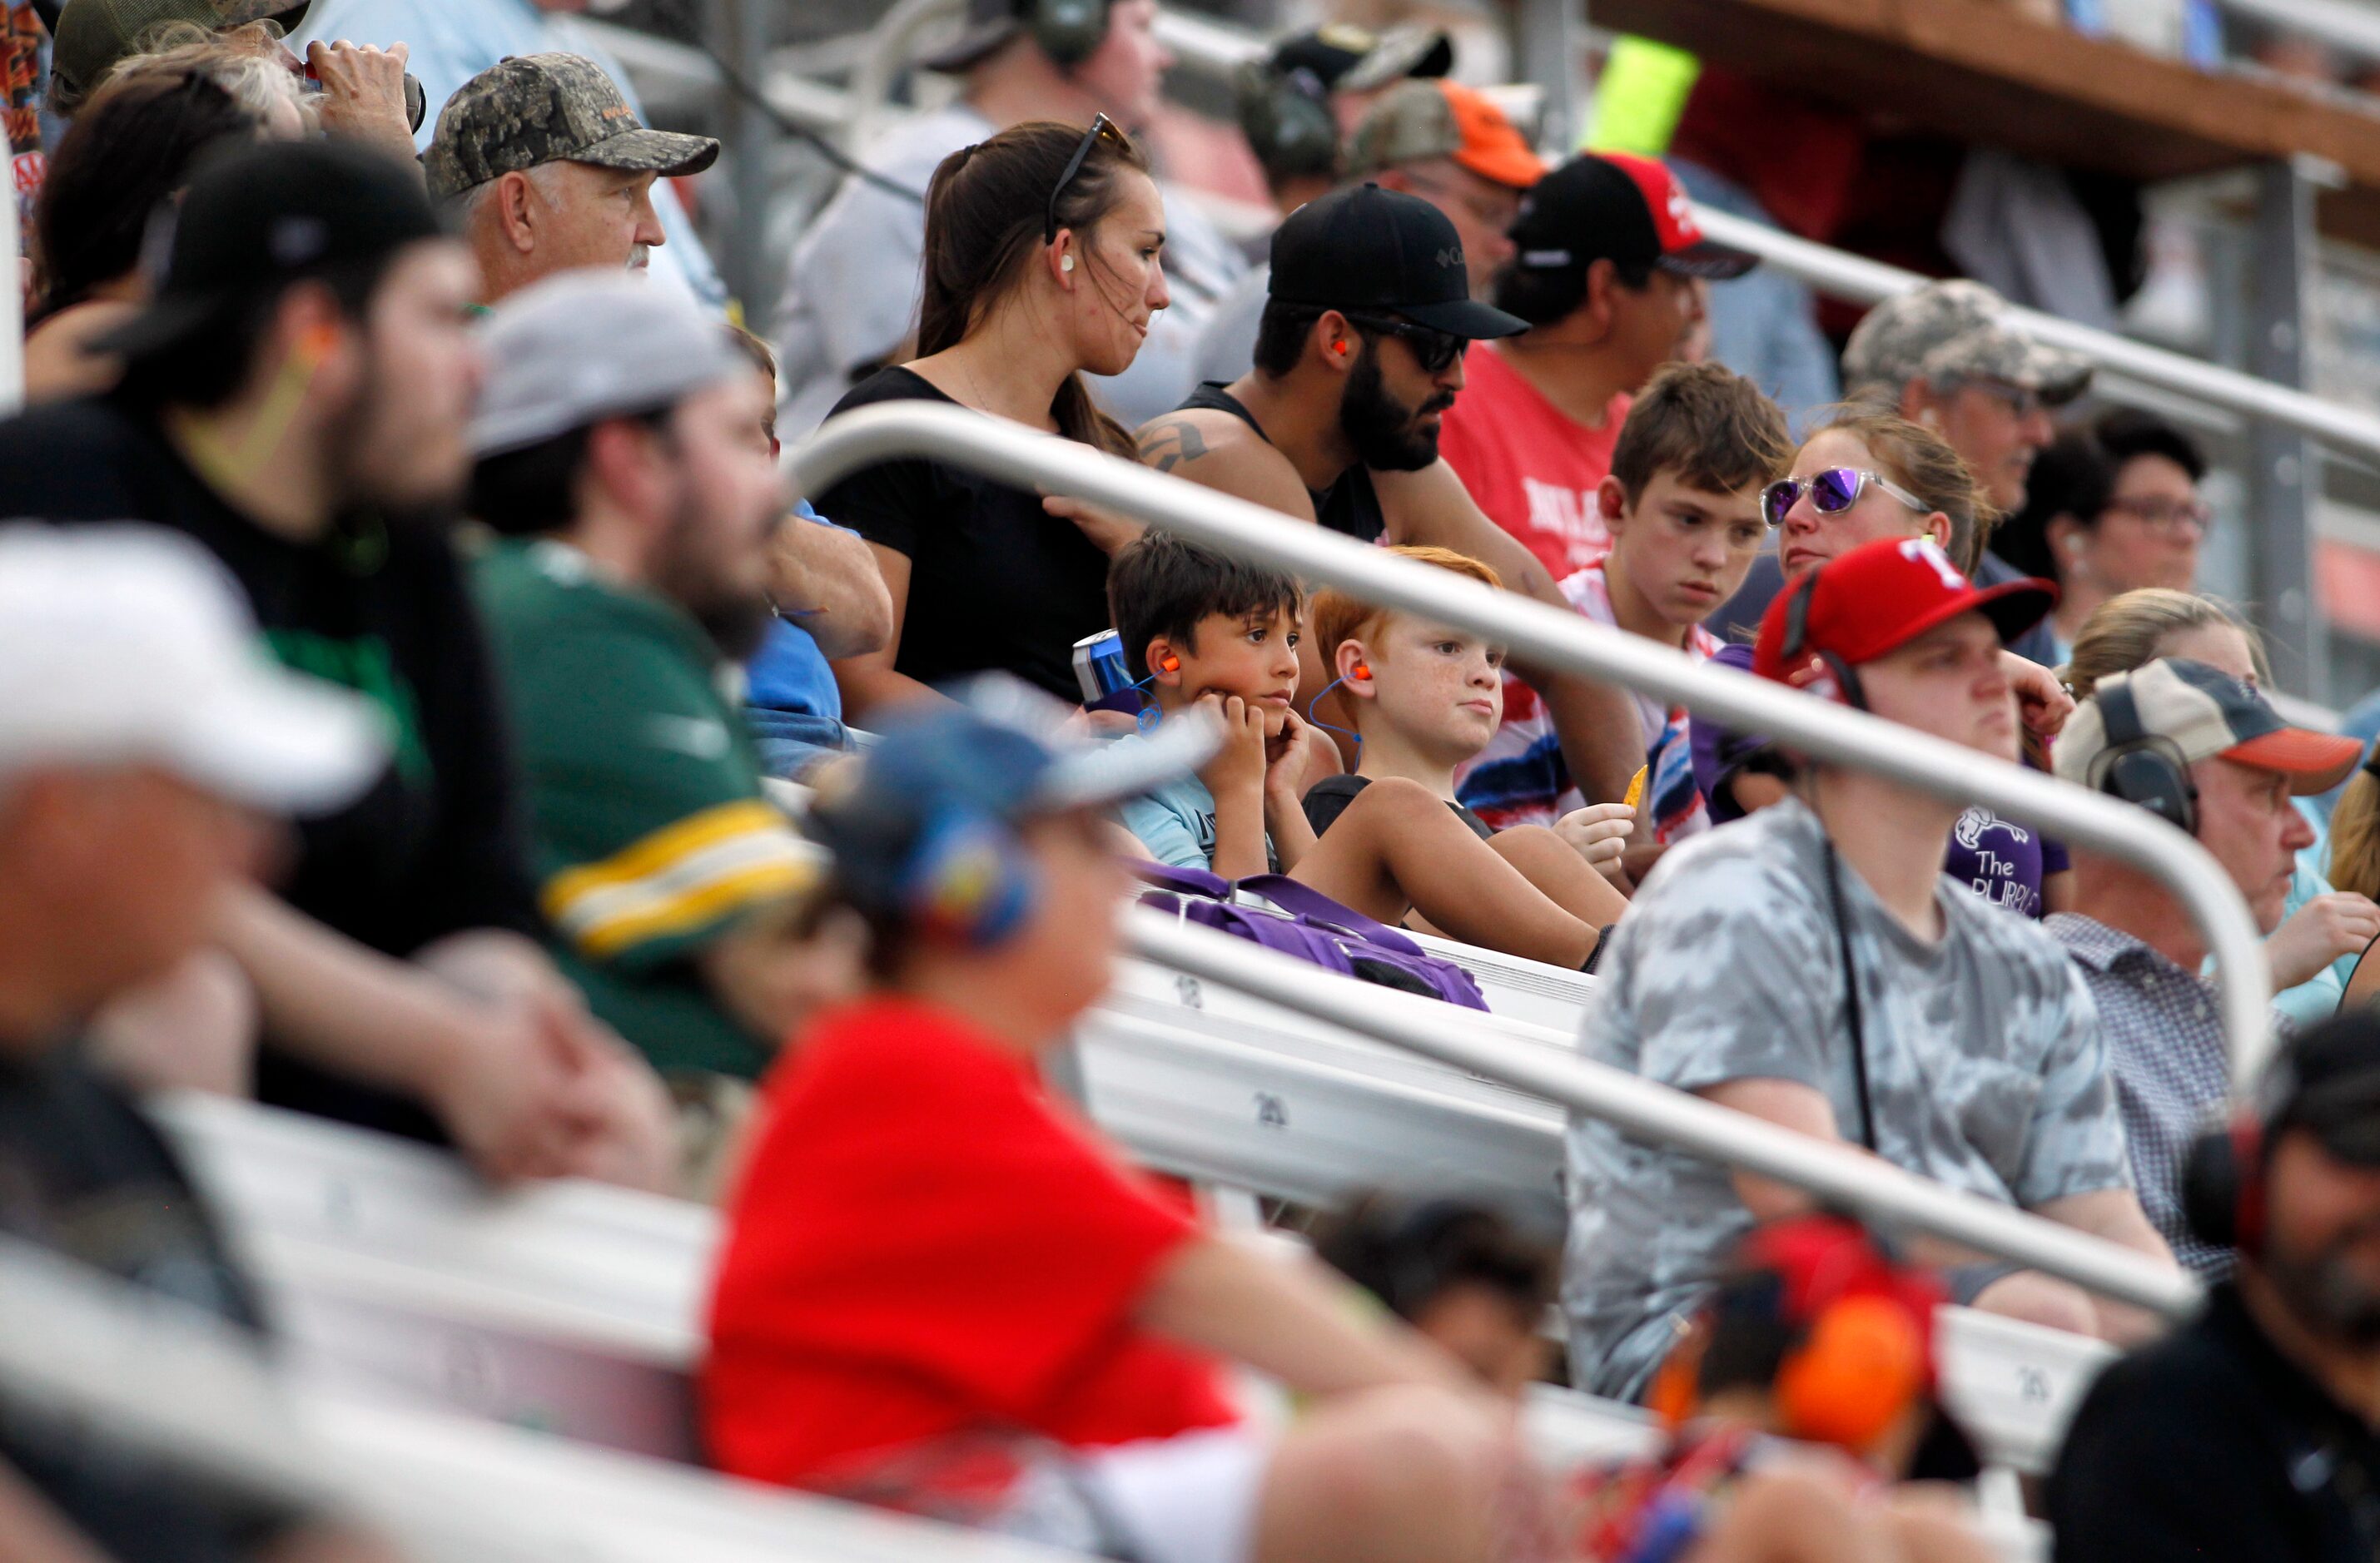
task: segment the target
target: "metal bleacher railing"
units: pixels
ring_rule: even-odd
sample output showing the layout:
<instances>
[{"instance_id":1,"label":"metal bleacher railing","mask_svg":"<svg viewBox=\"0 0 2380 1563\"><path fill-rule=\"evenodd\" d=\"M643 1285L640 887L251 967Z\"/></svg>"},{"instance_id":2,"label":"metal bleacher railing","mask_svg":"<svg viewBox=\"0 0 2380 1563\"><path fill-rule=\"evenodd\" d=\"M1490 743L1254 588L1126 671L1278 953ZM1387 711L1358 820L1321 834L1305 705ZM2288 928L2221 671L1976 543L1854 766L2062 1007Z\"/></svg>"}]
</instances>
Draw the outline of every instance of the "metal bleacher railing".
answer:
<instances>
[{"instance_id":1,"label":"metal bleacher railing","mask_svg":"<svg viewBox=\"0 0 2380 1563\"><path fill-rule=\"evenodd\" d=\"M371 1527L416 1563L672 1563L686 1557L737 1563L801 1558L828 1563L1063 1563L1071 1555L749 1484L424 1405L341 1392L271 1360L212 1317L10 1240L0 1242L0 1403L14 1438L55 1424L80 1452L102 1441L144 1471L178 1472L208 1491L275 1510ZM328 1130L368 1144L380 1136Z\"/></svg>"},{"instance_id":2,"label":"metal bleacher railing","mask_svg":"<svg viewBox=\"0 0 2380 1563\"><path fill-rule=\"evenodd\" d=\"M795 1555L847 1563L896 1555L958 1560L962 1537L906 1521L864 1550L848 1510L655 1465L691 1458L689 1376L700 1353L702 1296L721 1230L715 1211L613 1189L562 1184L492 1192L447 1156L387 1137L241 1103L188 1097L158 1105L165 1128L261 1282L283 1337L280 1358L310 1421L323 1421L339 1453L395 1447L404 1478L431 1464L502 1478L508 1495L531 1474L557 1499L579 1480L608 1484L567 1518L530 1512L524 1522L552 1533L601 1529L604 1543L566 1554L598 1562L698 1553L639 1550L617 1535L621 1515L676 1517L684 1544L735 1531L738 1504L784 1534L800 1526L813 1544ZM1947 1393L1991 1460L2013 1472L2043 1469L2073 1403L2107 1353L2095 1344L1949 1309L1941 1324ZM1526 1431L1540 1458L1558 1462L1639 1451L1654 1435L1644 1412L1545 1387L1526 1407ZM2040 1532L1999 1508L1988 1533L2008 1563L2040 1557ZM1093 1019L1079 1044L1098 1053L1117 1046L1105 1021ZM1245 1036L1244 1011L1218 1007L1213 1022ZM1265 1188L1263 1174L1222 1157L1224 1170ZM0 1342L0 1394L10 1373L5 1342Z\"/></svg>"},{"instance_id":3,"label":"metal bleacher railing","mask_svg":"<svg viewBox=\"0 0 2380 1563\"><path fill-rule=\"evenodd\" d=\"M805 491L820 491L849 472L881 460L927 454L1026 487L1067 493L1363 597L1495 637L1535 662L1624 685L1783 739L1826 760L1877 770L1946 797L1976 804L2131 862L2173 887L2216 952L2235 1082L2252 1079L2266 1049L2270 990L2255 930L2228 879L2197 844L2142 812L1846 709L1718 669L1538 604L1393 558L1249 504L1066 442L949 408L868 408L832 421L794 454L794 481ZM1872 1160L1572 1060L1551 1060L1486 1045L1449 1012L1409 1025L1366 996L1334 992L1320 1018L1358 1024L1399 1046L1742 1168L2173 1315L2186 1310L2195 1292L2190 1282L2111 1244L1907 1177L1882 1172ZM1312 1014L1314 999L1245 951L1180 939L1174 931L1136 919L1133 938L1141 951Z\"/></svg>"}]
</instances>

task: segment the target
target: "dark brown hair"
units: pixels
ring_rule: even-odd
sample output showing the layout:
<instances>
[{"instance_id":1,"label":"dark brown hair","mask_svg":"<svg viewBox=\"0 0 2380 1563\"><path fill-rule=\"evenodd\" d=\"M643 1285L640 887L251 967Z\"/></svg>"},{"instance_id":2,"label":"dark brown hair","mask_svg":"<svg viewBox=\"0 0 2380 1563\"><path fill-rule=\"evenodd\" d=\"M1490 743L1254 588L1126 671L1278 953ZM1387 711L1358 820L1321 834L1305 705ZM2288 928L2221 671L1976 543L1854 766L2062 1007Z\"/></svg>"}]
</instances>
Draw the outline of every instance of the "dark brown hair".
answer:
<instances>
[{"instance_id":1,"label":"dark brown hair","mask_svg":"<svg viewBox=\"0 0 2380 1563\"><path fill-rule=\"evenodd\" d=\"M917 352L923 357L953 347L981 324L994 305L1023 279L1027 260L1039 248L1052 193L1085 134L1081 127L1050 121L1023 123L947 156L937 168L928 188ZM1079 169L1054 201L1057 226L1075 232L1084 265L1095 269L1099 263L1087 238L1119 201L1122 170L1148 174L1146 158L1129 139L1119 131L1095 140ZM1080 373L1070 375L1052 400L1051 414L1061 434L1127 459L1138 459L1130 431L1095 405Z\"/></svg>"},{"instance_id":2,"label":"dark brown hair","mask_svg":"<svg viewBox=\"0 0 2380 1563\"><path fill-rule=\"evenodd\" d=\"M152 214L184 187L201 154L224 142L254 140L265 127L261 115L240 103L200 61L178 70L152 69L114 81L93 95L64 136L50 164L36 207L32 247L39 283L40 318L86 301L99 288L135 271Z\"/></svg>"},{"instance_id":3,"label":"dark brown hair","mask_svg":"<svg viewBox=\"0 0 2380 1563\"><path fill-rule=\"evenodd\" d=\"M1111 612L1133 678L1145 681L1150 674L1145 659L1150 641L1161 636L1195 655L1197 625L1208 616L1240 617L1281 611L1295 618L1305 607L1304 587L1293 575L1208 550L1166 531L1151 528L1118 551L1110 567L1108 588Z\"/></svg>"},{"instance_id":4,"label":"dark brown hair","mask_svg":"<svg viewBox=\"0 0 2380 1563\"><path fill-rule=\"evenodd\" d=\"M1791 436L1779 407L1752 382L1716 364L1672 363L1661 369L1632 404L1613 451L1610 468L1633 504L1658 474L1667 470L1690 487L1716 494L1733 494L1781 476L1791 458Z\"/></svg>"}]
</instances>

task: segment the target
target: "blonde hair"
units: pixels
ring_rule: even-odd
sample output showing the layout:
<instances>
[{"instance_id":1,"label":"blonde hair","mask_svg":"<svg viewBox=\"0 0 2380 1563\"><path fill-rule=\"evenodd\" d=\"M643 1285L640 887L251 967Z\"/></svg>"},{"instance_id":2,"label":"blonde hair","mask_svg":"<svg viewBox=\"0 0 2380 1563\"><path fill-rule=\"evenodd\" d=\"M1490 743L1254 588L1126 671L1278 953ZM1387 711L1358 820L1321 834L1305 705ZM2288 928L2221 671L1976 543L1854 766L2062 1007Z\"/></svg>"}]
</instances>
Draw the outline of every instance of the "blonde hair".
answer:
<instances>
[{"instance_id":1,"label":"blonde hair","mask_svg":"<svg viewBox=\"0 0 2380 1563\"><path fill-rule=\"evenodd\" d=\"M2271 682L2262 637L2238 614L2218 599L2168 588L2148 588L2124 593L2105 601L2089 616L2075 640L2070 659L2058 676L2077 701L2089 698L2102 679L2140 667L2160 656L2163 644L2173 636L2199 628L2223 626L2238 630L2244 637L2259 684Z\"/></svg>"},{"instance_id":2,"label":"blonde hair","mask_svg":"<svg viewBox=\"0 0 2380 1563\"><path fill-rule=\"evenodd\" d=\"M1315 650L1326 669L1333 665L1339 646L1351 639L1373 639L1380 634L1394 611L1359 600L1342 591L1326 588L1313 597L1311 624ZM1460 575L1501 590L1501 577L1491 566L1471 556L1439 546L1402 545L1387 550L1391 553Z\"/></svg>"},{"instance_id":3,"label":"blonde hair","mask_svg":"<svg viewBox=\"0 0 2380 1563\"><path fill-rule=\"evenodd\" d=\"M1819 433L1842 432L1861 441L1885 477L1910 491L1931 511L1943 514L1950 523L1949 557L1962 572L1972 576L1977 568L1990 533L2000 518L1962 457L1934 431L1867 402L1852 402L1835 409L1826 423L1802 442L1804 449Z\"/></svg>"},{"instance_id":4,"label":"blonde hair","mask_svg":"<svg viewBox=\"0 0 2380 1563\"><path fill-rule=\"evenodd\" d=\"M2349 782L2331 817L2329 855L2326 878L2334 889L2380 899L2380 777L2368 768L2358 770Z\"/></svg>"}]
</instances>

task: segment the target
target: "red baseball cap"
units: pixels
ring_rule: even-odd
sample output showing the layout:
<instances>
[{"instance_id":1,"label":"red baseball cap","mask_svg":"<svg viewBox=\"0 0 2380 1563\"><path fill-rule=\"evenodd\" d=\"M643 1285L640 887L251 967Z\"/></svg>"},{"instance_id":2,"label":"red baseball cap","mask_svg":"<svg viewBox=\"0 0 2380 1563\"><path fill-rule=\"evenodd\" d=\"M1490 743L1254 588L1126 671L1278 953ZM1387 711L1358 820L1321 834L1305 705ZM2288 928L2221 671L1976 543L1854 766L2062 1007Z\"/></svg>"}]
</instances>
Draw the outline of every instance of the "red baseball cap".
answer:
<instances>
[{"instance_id":1,"label":"red baseball cap","mask_svg":"<svg viewBox=\"0 0 2380 1563\"><path fill-rule=\"evenodd\" d=\"M1730 280L1758 265L1756 255L1711 242L1695 223L1690 201L1673 176L1659 161L1624 153L1581 153L1545 176L1530 191L1510 233L1521 267L1533 270L1583 270L1595 260L1609 259L1626 266L1652 266L1679 274L1710 280Z\"/></svg>"},{"instance_id":2,"label":"red baseball cap","mask_svg":"<svg viewBox=\"0 0 2380 1563\"><path fill-rule=\"evenodd\" d=\"M2025 578L1980 588L1961 573L1931 538L1874 539L1825 563L1774 599L1763 617L1754 651L1754 671L1762 676L1800 686L1824 670L1815 654L1830 653L1851 667L1872 661L1961 614L1979 611L1990 620L2004 644L2039 623L2058 600L2057 588L2046 579Z\"/></svg>"}]
</instances>

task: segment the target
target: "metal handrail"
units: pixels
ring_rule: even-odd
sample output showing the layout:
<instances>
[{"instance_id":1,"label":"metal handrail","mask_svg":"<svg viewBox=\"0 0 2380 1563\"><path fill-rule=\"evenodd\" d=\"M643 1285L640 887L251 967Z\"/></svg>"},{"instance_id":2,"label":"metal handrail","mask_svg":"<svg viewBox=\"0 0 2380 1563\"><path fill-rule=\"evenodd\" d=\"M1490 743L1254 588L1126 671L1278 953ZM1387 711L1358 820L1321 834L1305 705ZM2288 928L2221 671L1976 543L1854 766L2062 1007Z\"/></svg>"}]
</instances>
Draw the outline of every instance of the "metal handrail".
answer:
<instances>
[{"instance_id":1,"label":"metal handrail","mask_svg":"<svg viewBox=\"0 0 2380 1563\"><path fill-rule=\"evenodd\" d=\"M12 416L24 403L24 321L21 294L18 286L0 287L0 417ZM0 206L6 210L0 213L0 255L15 255L19 251L18 213L14 197L0 198Z\"/></svg>"},{"instance_id":2,"label":"metal handrail","mask_svg":"<svg viewBox=\"0 0 2380 1563\"><path fill-rule=\"evenodd\" d=\"M1842 1144L1824 1142L1599 1062L1448 1023L1445 1005L1354 983L1316 983L1310 966L1143 907L1127 919L1126 942L1134 952L1171 968L1507 1084L1642 1137L1797 1187L1882 1224L1912 1228L2178 1319L2194 1307L2200 1290L2188 1277L2133 1251L2034 1215L1923 1179Z\"/></svg>"},{"instance_id":3,"label":"metal handrail","mask_svg":"<svg viewBox=\"0 0 2380 1563\"><path fill-rule=\"evenodd\" d=\"M2305 392L2022 307L2010 306L2010 319L2037 340L2079 353L2105 370L2249 417L2278 423L2312 437L2338 453L2380 468L2380 418L2320 399ZM1764 261L1832 297L1869 305L1918 288L1935 279L1832 248L1699 203L1694 214L1711 240L1758 254Z\"/></svg>"},{"instance_id":4,"label":"metal handrail","mask_svg":"<svg viewBox=\"0 0 2380 1563\"><path fill-rule=\"evenodd\" d=\"M2231 879L2197 842L2148 812L1801 692L1727 669L1697 664L1680 652L1569 612L1375 549L1075 442L959 408L902 403L862 408L828 421L792 454L790 477L799 492L820 494L847 474L885 460L931 456L1027 489L1063 493L1159 525L1232 555L1286 569L1373 602L1492 637L1523 661L1622 685L1748 731L1768 733L1819 758L1877 772L1944 798L1978 806L2131 864L2168 885L2187 907L2215 957L2235 1090L2245 1091L2268 1052L2271 987L2257 931Z\"/></svg>"}]
</instances>

